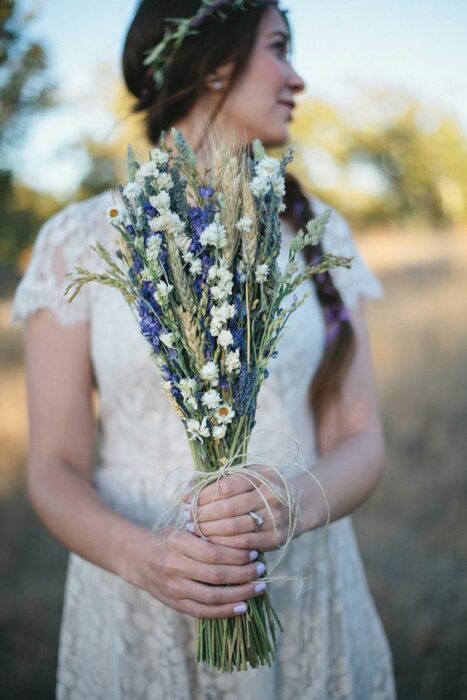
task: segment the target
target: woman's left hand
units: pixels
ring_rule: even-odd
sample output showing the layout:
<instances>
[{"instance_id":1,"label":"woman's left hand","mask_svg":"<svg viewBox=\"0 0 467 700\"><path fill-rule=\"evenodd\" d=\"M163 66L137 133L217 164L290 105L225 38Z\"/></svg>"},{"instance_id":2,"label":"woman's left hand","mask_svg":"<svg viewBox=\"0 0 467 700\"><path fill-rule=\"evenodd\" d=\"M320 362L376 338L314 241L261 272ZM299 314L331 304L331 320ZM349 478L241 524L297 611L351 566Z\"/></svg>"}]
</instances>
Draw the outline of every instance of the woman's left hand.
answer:
<instances>
[{"instance_id":1,"label":"woman's left hand","mask_svg":"<svg viewBox=\"0 0 467 700\"><path fill-rule=\"evenodd\" d=\"M278 499L273 490L259 480L255 488L250 473L248 479L239 475L228 475L205 487L198 496L196 512L192 512L186 528L200 536L204 536L214 543L242 549L248 549L264 552L276 550L286 542L288 536L290 515L288 507ZM261 468L261 474L283 491L283 484L274 472ZM259 529L250 512L255 513L265 521Z\"/></svg>"}]
</instances>

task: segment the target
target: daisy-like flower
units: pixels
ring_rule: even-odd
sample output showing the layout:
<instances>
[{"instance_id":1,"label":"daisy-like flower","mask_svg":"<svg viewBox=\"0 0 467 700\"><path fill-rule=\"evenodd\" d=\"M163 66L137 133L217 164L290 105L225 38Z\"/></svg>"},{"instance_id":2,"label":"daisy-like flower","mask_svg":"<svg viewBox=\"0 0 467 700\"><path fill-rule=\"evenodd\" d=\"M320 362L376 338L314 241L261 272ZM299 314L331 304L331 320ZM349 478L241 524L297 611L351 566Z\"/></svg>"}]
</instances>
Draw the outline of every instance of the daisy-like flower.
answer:
<instances>
[{"instance_id":1,"label":"daisy-like flower","mask_svg":"<svg viewBox=\"0 0 467 700\"><path fill-rule=\"evenodd\" d=\"M201 377L206 381L212 386L217 386L218 382L219 374L219 370L215 362L211 361L206 363L201 370Z\"/></svg>"},{"instance_id":2,"label":"daisy-like flower","mask_svg":"<svg viewBox=\"0 0 467 700\"><path fill-rule=\"evenodd\" d=\"M235 416L235 412L230 406L226 404L222 404L216 411L216 420L221 424L230 424Z\"/></svg>"},{"instance_id":3,"label":"daisy-like flower","mask_svg":"<svg viewBox=\"0 0 467 700\"><path fill-rule=\"evenodd\" d=\"M151 206L158 210L160 214L167 212L170 208L170 196L167 191L163 191L158 194L149 196L149 201Z\"/></svg>"},{"instance_id":4,"label":"daisy-like flower","mask_svg":"<svg viewBox=\"0 0 467 700\"><path fill-rule=\"evenodd\" d=\"M216 410L220 404L221 398L217 390L211 389L203 394L202 399L202 404L208 408L214 410Z\"/></svg>"},{"instance_id":5,"label":"daisy-like flower","mask_svg":"<svg viewBox=\"0 0 467 700\"><path fill-rule=\"evenodd\" d=\"M261 264L256 265L255 272L255 278L258 283L264 283L266 280L268 276L269 270L269 266L265 263Z\"/></svg>"},{"instance_id":6,"label":"daisy-like flower","mask_svg":"<svg viewBox=\"0 0 467 700\"><path fill-rule=\"evenodd\" d=\"M212 428L212 434L213 438L219 440L225 437L226 431L226 426L224 425L219 425Z\"/></svg>"},{"instance_id":7,"label":"daisy-like flower","mask_svg":"<svg viewBox=\"0 0 467 700\"><path fill-rule=\"evenodd\" d=\"M206 417L203 417L202 421L195 419L191 419L187 420L186 425L187 431L189 434L189 440L195 439L202 442L204 437L209 437L210 433Z\"/></svg>"},{"instance_id":8,"label":"daisy-like flower","mask_svg":"<svg viewBox=\"0 0 467 700\"><path fill-rule=\"evenodd\" d=\"M239 350L238 348L234 351L230 351L226 356L225 364L226 370L229 374L236 370L240 368L241 365L239 357Z\"/></svg>"},{"instance_id":9,"label":"daisy-like flower","mask_svg":"<svg viewBox=\"0 0 467 700\"><path fill-rule=\"evenodd\" d=\"M218 338L218 342L221 347L226 348L230 345L234 344L233 343L233 338L232 333L228 330L222 330L219 334Z\"/></svg>"},{"instance_id":10,"label":"daisy-like flower","mask_svg":"<svg viewBox=\"0 0 467 700\"><path fill-rule=\"evenodd\" d=\"M119 224L123 222L124 218L124 212L120 208L115 205L107 208L106 217L109 222L113 224Z\"/></svg>"},{"instance_id":11,"label":"daisy-like flower","mask_svg":"<svg viewBox=\"0 0 467 700\"><path fill-rule=\"evenodd\" d=\"M218 249L224 248L227 243L226 230L224 226L216 222L213 222L206 227L200 234L200 243L204 246L210 245Z\"/></svg>"},{"instance_id":12,"label":"daisy-like flower","mask_svg":"<svg viewBox=\"0 0 467 700\"><path fill-rule=\"evenodd\" d=\"M164 343L167 347L172 348L173 348L173 346L174 338L173 333L170 332L166 333L160 334L160 341Z\"/></svg>"},{"instance_id":13,"label":"daisy-like flower","mask_svg":"<svg viewBox=\"0 0 467 700\"><path fill-rule=\"evenodd\" d=\"M236 224L236 228L242 233L248 233L252 230L253 223L250 217L245 216L238 220Z\"/></svg>"},{"instance_id":14,"label":"daisy-like flower","mask_svg":"<svg viewBox=\"0 0 467 700\"><path fill-rule=\"evenodd\" d=\"M161 166L166 164L169 160L169 155L163 150L159 148L156 148L150 151L151 160L156 163L157 166Z\"/></svg>"},{"instance_id":15,"label":"daisy-like flower","mask_svg":"<svg viewBox=\"0 0 467 700\"><path fill-rule=\"evenodd\" d=\"M173 288L173 285L167 283L161 280L156 286L156 291L154 295L157 302L160 304L166 301L170 292Z\"/></svg>"}]
</instances>

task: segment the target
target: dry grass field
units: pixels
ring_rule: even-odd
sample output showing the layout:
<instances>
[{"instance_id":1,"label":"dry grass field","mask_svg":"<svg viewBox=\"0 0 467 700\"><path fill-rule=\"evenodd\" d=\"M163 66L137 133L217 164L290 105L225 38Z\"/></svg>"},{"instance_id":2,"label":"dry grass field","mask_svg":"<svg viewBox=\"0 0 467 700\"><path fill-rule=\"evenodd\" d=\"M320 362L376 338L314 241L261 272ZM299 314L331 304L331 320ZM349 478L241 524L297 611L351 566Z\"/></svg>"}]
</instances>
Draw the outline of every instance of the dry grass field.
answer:
<instances>
[{"instance_id":1,"label":"dry grass field","mask_svg":"<svg viewBox=\"0 0 467 700\"><path fill-rule=\"evenodd\" d=\"M385 285L385 300L368 303L368 317L374 355L374 366L387 437L387 469L381 485L353 517L370 585L392 645L400 700L467 700L467 253L467 235L422 233L402 237L383 232L360 240L364 255ZM24 492L24 466L26 447L25 387L21 364L21 336L17 329L8 328L9 300L3 300L0 307L0 409L0 521L2 525L0 619L0 674L3 697L18 700L50 700L53 696L58 631L66 558L65 552L43 529L29 507Z\"/></svg>"}]
</instances>

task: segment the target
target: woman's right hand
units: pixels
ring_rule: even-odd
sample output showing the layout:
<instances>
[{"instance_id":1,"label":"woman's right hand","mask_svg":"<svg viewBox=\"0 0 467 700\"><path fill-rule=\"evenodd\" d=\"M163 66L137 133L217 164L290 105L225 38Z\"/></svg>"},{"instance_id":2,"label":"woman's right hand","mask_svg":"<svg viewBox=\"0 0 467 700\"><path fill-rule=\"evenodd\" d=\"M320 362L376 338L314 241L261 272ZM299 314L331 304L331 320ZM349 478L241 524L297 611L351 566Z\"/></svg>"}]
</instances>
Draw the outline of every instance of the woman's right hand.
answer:
<instances>
[{"instance_id":1,"label":"woman's right hand","mask_svg":"<svg viewBox=\"0 0 467 700\"><path fill-rule=\"evenodd\" d=\"M263 594L266 588L266 582L258 580L265 572L264 564L256 561L259 553L211 543L190 532L176 532L174 527L167 527L160 531L157 538L158 543L154 545L154 537L151 531L140 531L137 541L131 544L131 550L125 564L126 574L122 577L170 607L196 618L218 618L235 616L246 612L248 599Z\"/></svg>"}]
</instances>

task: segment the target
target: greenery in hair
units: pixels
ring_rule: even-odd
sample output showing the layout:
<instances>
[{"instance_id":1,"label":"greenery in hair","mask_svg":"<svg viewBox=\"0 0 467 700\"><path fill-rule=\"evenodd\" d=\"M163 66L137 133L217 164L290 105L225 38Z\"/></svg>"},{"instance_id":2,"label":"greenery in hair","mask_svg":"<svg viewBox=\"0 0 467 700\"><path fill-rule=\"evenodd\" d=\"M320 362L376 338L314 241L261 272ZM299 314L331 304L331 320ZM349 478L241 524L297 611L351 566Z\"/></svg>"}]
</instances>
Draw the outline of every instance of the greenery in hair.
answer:
<instances>
[{"instance_id":1,"label":"greenery in hair","mask_svg":"<svg viewBox=\"0 0 467 700\"><path fill-rule=\"evenodd\" d=\"M186 18L165 18L166 25L163 39L148 52L142 64L150 67L157 90L161 88L164 81L164 75L165 71L172 61L176 53L186 37L199 33L199 28L206 18L214 18L223 22L228 16L227 11L238 10L246 10L264 4L278 4L264 0L216 0L201 0L200 7L193 16Z\"/></svg>"}]
</instances>

